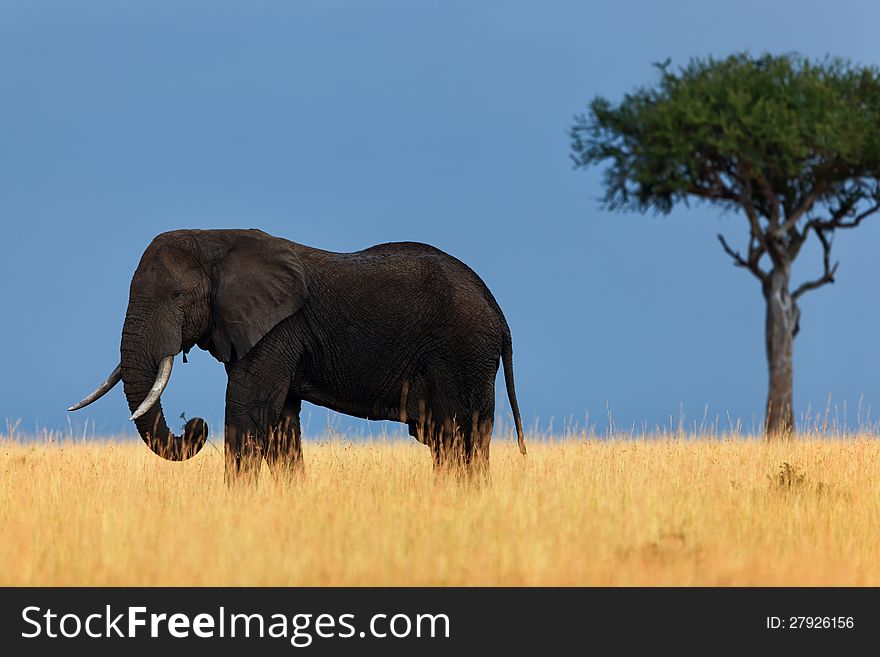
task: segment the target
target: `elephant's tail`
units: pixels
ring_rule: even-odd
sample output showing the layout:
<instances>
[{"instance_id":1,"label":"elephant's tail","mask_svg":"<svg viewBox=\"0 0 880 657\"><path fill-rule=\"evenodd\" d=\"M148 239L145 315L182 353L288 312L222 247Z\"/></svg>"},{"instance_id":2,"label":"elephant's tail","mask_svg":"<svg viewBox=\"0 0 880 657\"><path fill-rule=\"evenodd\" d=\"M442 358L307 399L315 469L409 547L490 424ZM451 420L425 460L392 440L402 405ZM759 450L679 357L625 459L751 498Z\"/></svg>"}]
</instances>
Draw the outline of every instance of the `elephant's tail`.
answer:
<instances>
[{"instance_id":1,"label":"elephant's tail","mask_svg":"<svg viewBox=\"0 0 880 657\"><path fill-rule=\"evenodd\" d=\"M524 456L527 452L524 437L522 423L517 401L514 381L514 377L512 357L512 340L509 332L505 331L502 344L502 360L505 380L508 397L514 418L516 427L518 444L520 451Z\"/></svg>"}]
</instances>

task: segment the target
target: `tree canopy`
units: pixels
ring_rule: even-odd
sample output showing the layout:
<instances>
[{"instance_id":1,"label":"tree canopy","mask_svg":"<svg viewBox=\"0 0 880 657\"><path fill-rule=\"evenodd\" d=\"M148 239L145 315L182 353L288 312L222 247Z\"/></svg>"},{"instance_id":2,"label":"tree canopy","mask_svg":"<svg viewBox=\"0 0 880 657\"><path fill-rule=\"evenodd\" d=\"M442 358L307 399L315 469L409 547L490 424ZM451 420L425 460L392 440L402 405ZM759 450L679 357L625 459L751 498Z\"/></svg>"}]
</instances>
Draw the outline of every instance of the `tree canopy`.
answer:
<instances>
[{"instance_id":1,"label":"tree canopy","mask_svg":"<svg viewBox=\"0 0 880 657\"><path fill-rule=\"evenodd\" d=\"M629 93L616 105L599 96L592 101L587 114L577 115L571 133L573 162L582 168L609 159L611 164L605 173L606 190L605 203L609 208L668 213L676 203L695 198L745 210L751 221L766 220L770 226L752 225L756 238L768 229L789 248L797 248L809 229L825 230L855 225L880 205L880 72L874 67L856 67L846 60L832 59L814 62L797 55L751 57L742 53L722 59L692 59L688 65L674 71L668 62L656 65L660 74L659 84ZM793 229L810 211L823 205L827 213L801 233ZM773 258L775 248L766 244L764 250Z\"/></svg>"}]
</instances>

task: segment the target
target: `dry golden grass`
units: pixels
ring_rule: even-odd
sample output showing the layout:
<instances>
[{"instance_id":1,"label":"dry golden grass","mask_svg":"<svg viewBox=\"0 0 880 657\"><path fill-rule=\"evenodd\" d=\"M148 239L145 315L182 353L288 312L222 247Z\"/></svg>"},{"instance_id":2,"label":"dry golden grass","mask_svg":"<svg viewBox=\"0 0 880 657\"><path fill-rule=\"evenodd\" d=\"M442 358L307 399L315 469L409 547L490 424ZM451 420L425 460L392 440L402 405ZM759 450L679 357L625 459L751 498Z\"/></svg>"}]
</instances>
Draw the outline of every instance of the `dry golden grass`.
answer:
<instances>
[{"instance_id":1,"label":"dry golden grass","mask_svg":"<svg viewBox=\"0 0 880 657\"><path fill-rule=\"evenodd\" d=\"M139 443L22 444L0 441L0 585L880 585L880 443L867 436L842 440L801 439L787 444L766 444L757 440L680 439L532 442L525 460L510 443L493 443L491 485L475 486L434 478L426 448L413 443L353 444L338 440L306 445L306 478L290 485L274 480L264 468L259 485L226 489L220 453L208 446L194 460L178 464L161 461Z\"/></svg>"}]
</instances>

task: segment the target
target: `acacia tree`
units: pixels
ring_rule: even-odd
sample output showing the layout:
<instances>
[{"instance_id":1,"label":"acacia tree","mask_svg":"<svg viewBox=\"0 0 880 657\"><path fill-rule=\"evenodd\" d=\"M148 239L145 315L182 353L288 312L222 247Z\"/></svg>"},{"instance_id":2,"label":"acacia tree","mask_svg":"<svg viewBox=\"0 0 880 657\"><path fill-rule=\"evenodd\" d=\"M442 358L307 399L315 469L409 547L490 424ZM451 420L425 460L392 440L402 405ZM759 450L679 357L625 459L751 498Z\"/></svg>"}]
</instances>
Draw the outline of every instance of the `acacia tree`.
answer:
<instances>
[{"instance_id":1,"label":"acacia tree","mask_svg":"<svg viewBox=\"0 0 880 657\"><path fill-rule=\"evenodd\" d=\"M766 304L765 334L769 376L766 422L768 436L789 434L793 428L793 342L800 325L799 299L808 292L834 282L839 263L832 264L831 249L836 230L855 228L880 209L880 71L833 58L814 62L797 55L754 57L741 53L724 59L694 59L686 66L674 71L668 61L659 65L660 83L635 90L616 105L601 97L594 98L585 114L577 115L571 132L572 156L577 169L607 161L604 205L611 209L669 212L677 205L698 199L744 216L747 233L746 247L738 251L719 233L720 245L735 265L751 273L760 284ZM821 275L793 287L792 264L812 236L822 249Z\"/></svg>"}]
</instances>

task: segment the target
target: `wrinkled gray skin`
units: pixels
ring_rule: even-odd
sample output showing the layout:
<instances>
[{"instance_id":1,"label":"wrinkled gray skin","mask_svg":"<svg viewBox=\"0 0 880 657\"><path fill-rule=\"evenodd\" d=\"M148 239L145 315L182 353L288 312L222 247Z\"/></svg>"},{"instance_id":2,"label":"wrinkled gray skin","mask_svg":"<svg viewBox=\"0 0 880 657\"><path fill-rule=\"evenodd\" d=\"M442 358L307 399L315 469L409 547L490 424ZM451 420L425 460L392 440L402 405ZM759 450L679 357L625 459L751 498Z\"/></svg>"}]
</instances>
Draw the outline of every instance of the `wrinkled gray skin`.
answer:
<instances>
[{"instance_id":1,"label":"wrinkled gray skin","mask_svg":"<svg viewBox=\"0 0 880 657\"><path fill-rule=\"evenodd\" d=\"M226 477L256 472L263 457L273 470L294 471L303 466L299 413L302 399L359 418L405 421L411 435L431 447L436 467L454 463L481 470L487 467L494 414L494 382L500 359L504 362L507 388L523 453L522 428L514 389L510 332L504 316L487 287L468 266L432 246L410 242L382 244L354 253L335 253L312 248L254 230L179 230L158 235L145 251L133 277L121 344L121 374L130 410L137 409L153 385L161 359L200 346L225 364L228 376L225 419ZM203 446L208 427L199 417L189 421L181 438L170 433L158 402L135 423L141 436L154 452L176 461L191 457Z\"/></svg>"}]
</instances>

